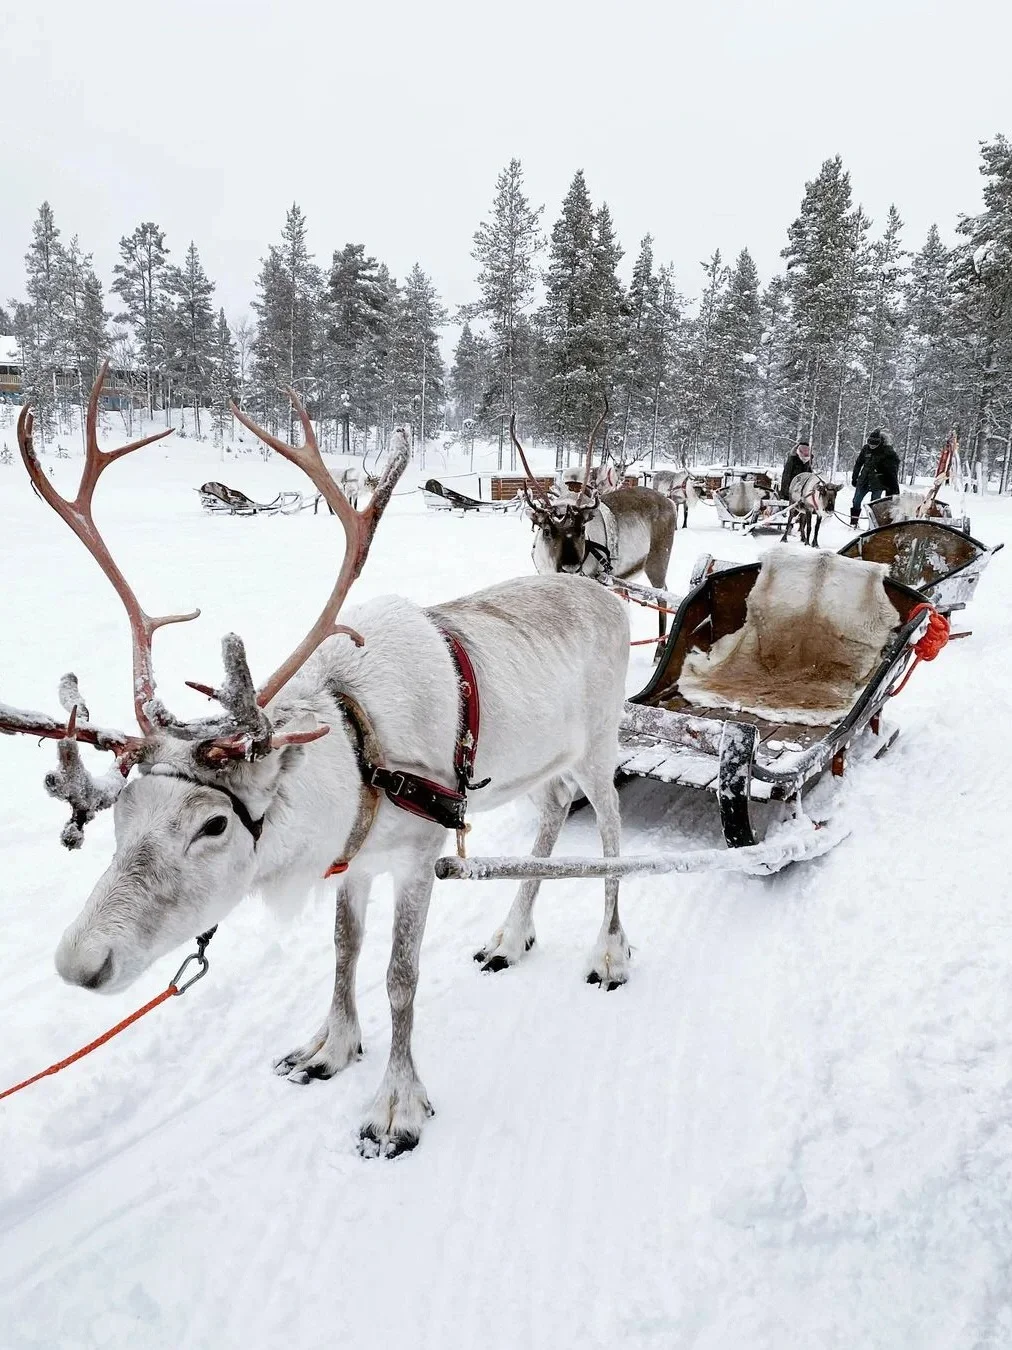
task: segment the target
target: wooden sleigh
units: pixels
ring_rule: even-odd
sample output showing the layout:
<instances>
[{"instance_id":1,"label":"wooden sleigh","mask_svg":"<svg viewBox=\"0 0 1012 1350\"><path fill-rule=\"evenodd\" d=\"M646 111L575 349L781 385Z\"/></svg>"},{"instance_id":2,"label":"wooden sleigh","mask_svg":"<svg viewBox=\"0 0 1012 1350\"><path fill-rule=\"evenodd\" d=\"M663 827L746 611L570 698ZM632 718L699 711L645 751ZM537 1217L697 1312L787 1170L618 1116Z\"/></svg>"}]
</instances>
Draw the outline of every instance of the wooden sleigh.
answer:
<instances>
[{"instance_id":1,"label":"wooden sleigh","mask_svg":"<svg viewBox=\"0 0 1012 1350\"><path fill-rule=\"evenodd\" d=\"M259 515L296 514L311 507L315 510L320 500L319 495L308 499L299 491L282 491L270 502L257 502L238 490L216 481L204 482L197 491L203 508L211 514L221 514L247 516Z\"/></svg>"},{"instance_id":2,"label":"wooden sleigh","mask_svg":"<svg viewBox=\"0 0 1012 1350\"><path fill-rule=\"evenodd\" d=\"M846 714L828 725L772 722L750 712L700 706L689 701L677 687L689 651L709 652L716 642L744 627L748 597L759 576L760 563L707 568L708 558L696 570L697 584L679 604L657 668L647 686L626 704L620 730L618 781L640 778L714 793L727 848L614 859L442 858L437 865L437 876L449 879L560 878L638 875L709 870L765 875L825 853L847 836L845 821L813 822L801 810L802 792L824 774L843 775L850 757L866 749L877 758L891 746L899 732L883 733L881 718L886 702L916 661L915 647L928 628L931 614L918 590L886 577L882 584L897 623L878 660ZM796 819L762 842L752 818L753 803L791 803ZM666 592L615 582L616 589L663 602Z\"/></svg>"},{"instance_id":3,"label":"wooden sleigh","mask_svg":"<svg viewBox=\"0 0 1012 1350\"><path fill-rule=\"evenodd\" d=\"M878 736L883 706L915 657L913 647L926 630L928 612L913 613L923 597L911 587L886 579L884 589L897 615L898 628L846 716L827 726L769 722L754 714L694 706L677 690L683 664L690 649L708 651L721 637L739 631L745 622L747 597L759 575L758 562L710 572L682 602L657 669L646 688L627 703L621 730L619 774L715 792L725 841L732 848L758 844L750 813L751 802L790 802L827 769L842 775L850 748L867 731Z\"/></svg>"},{"instance_id":4,"label":"wooden sleigh","mask_svg":"<svg viewBox=\"0 0 1012 1350\"><path fill-rule=\"evenodd\" d=\"M488 500L471 497L446 487L436 479L428 479L422 490L426 508L437 511L459 511L463 514L472 511L479 513L504 512L514 508L515 502L508 500Z\"/></svg>"}]
</instances>

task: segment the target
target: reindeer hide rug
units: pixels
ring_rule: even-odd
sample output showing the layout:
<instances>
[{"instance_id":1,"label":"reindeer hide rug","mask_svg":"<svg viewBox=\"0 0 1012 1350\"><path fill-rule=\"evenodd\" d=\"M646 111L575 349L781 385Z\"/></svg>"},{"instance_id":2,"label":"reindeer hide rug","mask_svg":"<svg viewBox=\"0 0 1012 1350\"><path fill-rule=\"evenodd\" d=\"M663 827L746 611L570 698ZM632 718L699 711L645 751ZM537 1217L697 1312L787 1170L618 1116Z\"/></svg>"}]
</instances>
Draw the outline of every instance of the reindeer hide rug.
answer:
<instances>
[{"instance_id":1,"label":"reindeer hide rug","mask_svg":"<svg viewBox=\"0 0 1012 1350\"><path fill-rule=\"evenodd\" d=\"M832 724L847 714L879 658L899 619L882 586L889 569L885 565L847 558L817 550L779 545L762 556L759 575L748 597L745 626L715 643L709 653L696 650L686 656L678 687L683 696L694 704L750 712L772 722L820 726Z\"/></svg>"}]
</instances>

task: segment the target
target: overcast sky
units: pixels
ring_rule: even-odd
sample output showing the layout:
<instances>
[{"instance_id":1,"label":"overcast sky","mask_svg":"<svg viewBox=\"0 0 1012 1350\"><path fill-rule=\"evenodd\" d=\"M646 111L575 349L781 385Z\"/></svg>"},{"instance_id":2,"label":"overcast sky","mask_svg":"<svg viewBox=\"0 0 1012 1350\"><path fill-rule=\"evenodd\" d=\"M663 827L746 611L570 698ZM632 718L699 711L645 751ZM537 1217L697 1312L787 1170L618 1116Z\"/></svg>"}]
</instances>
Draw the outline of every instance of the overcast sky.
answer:
<instances>
[{"instance_id":1,"label":"overcast sky","mask_svg":"<svg viewBox=\"0 0 1012 1350\"><path fill-rule=\"evenodd\" d=\"M594 201L608 200L627 256L649 230L659 261L674 261L684 293L698 292L699 262L718 246L729 259L747 244L765 277L773 270L806 181L829 155L841 153L859 199L877 223L895 200L915 247L935 220L950 239L958 212L979 210L978 140L1012 130L1012 4L1007 0L799 0L587 3L519 0L492 5L454 0L270 3L260 0L176 0L158 8L133 0L0 0L0 298L22 293L22 261L37 206L48 198L65 239L77 232L108 284L119 238L143 219L159 222L177 261L193 237L231 319L247 309L260 257L276 238L293 199L305 210L318 262L349 240L362 242L400 277L418 259L451 307L472 297L471 235L490 204L496 174L512 155L522 159L531 196L550 226L574 170L583 167Z\"/></svg>"}]
</instances>

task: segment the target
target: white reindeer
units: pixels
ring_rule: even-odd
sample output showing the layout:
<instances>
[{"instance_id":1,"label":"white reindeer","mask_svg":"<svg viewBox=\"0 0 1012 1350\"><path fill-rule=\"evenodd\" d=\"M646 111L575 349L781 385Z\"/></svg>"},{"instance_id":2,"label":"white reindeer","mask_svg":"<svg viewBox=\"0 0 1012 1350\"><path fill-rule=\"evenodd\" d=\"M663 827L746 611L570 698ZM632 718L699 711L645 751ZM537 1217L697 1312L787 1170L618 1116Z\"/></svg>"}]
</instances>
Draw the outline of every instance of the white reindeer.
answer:
<instances>
[{"instance_id":1,"label":"white reindeer","mask_svg":"<svg viewBox=\"0 0 1012 1350\"><path fill-rule=\"evenodd\" d=\"M613 778L628 649L628 624L623 603L597 583L556 576L519 579L425 610L401 598L375 599L348 616L355 629L335 625L336 615L367 556L372 535L409 456L404 435L367 508L355 513L323 463L308 415L288 390L305 432L301 449L283 443L234 410L253 433L306 473L342 522L348 548L331 596L306 638L257 693L240 640L231 634L222 642L226 679L218 691L194 685L221 703L225 716L181 723L155 697L150 645L156 628L197 615L146 616L94 525L91 494L108 463L158 436L107 453L99 449L95 432L104 365L88 405L86 462L75 501L59 497L32 450L32 411L24 407L17 427L22 456L37 491L76 532L105 571L127 609L133 634L135 707L141 736L104 730L90 723L73 676L60 685L69 723L0 706L0 730L59 739L59 769L47 778L47 789L73 807L63 842L75 848L95 811L115 804L116 853L56 951L57 970L69 984L111 992L125 988L156 959L222 919L252 890L270 897L308 889L337 872L336 971L332 1002L318 1030L274 1066L295 1083L330 1078L362 1053L354 978L372 881L392 873L396 903L387 979L393 1031L387 1068L359 1133L362 1154L391 1156L415 1146L431 1107L411 1055L411 1030L421 942L439 854L449 827L460 826L472 777L485 781L472 803L489 810L529 792L540 806L535 856L550 854L578 789L596 809L605 856L619 854L620 818ZM618 882L605 882L605 915L585 976L611 990L627 979L629 948L618 914ZM478 955L487 971L518 961L535 940L532 915L538 882L523 882L507 917ZM93 780L78 758L81 741L115 752L116 770ZM481 725L461 677L469 657L468 683L481 691Z\"/></svg>"},{"instance_id":2,"label":"white reindeer","mask_svg":"<svg viewBox=\"0 0 1012 1350\"><path fill-rule=\"evenodd\" d=\"M336 472L333 477L352 507L357 510L359 495L363 487L364 473L359 465L354 464ZM314 502L314 515L316 515L321 499L325 499L323 493L318 493ZM334 514L333 509L328 502L328 510L330 514Z\"/></svg>"}]
</instances>

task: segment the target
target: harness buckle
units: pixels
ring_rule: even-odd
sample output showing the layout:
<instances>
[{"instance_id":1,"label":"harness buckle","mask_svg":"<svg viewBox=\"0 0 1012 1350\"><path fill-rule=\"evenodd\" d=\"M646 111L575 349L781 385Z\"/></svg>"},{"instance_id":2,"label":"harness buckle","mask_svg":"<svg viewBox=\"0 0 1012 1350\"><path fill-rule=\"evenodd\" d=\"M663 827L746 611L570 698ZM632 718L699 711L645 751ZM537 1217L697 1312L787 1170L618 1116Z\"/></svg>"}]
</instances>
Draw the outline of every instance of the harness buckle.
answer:
<instances>
[{"instance_id":1,"label":"harness buckle","mask_svg":"<svg viewBox=\"0 0 1012 1350\"><path fill-rule=\"evenodd\" d=\"M380 766L375 766L370 777L370 786L379 787L387 793L393 796L404 796L407 784L404 773L387 771ZM389 772L390 780L386 785L377 783L377 776Z\"/></svg>"}]
</instances>

